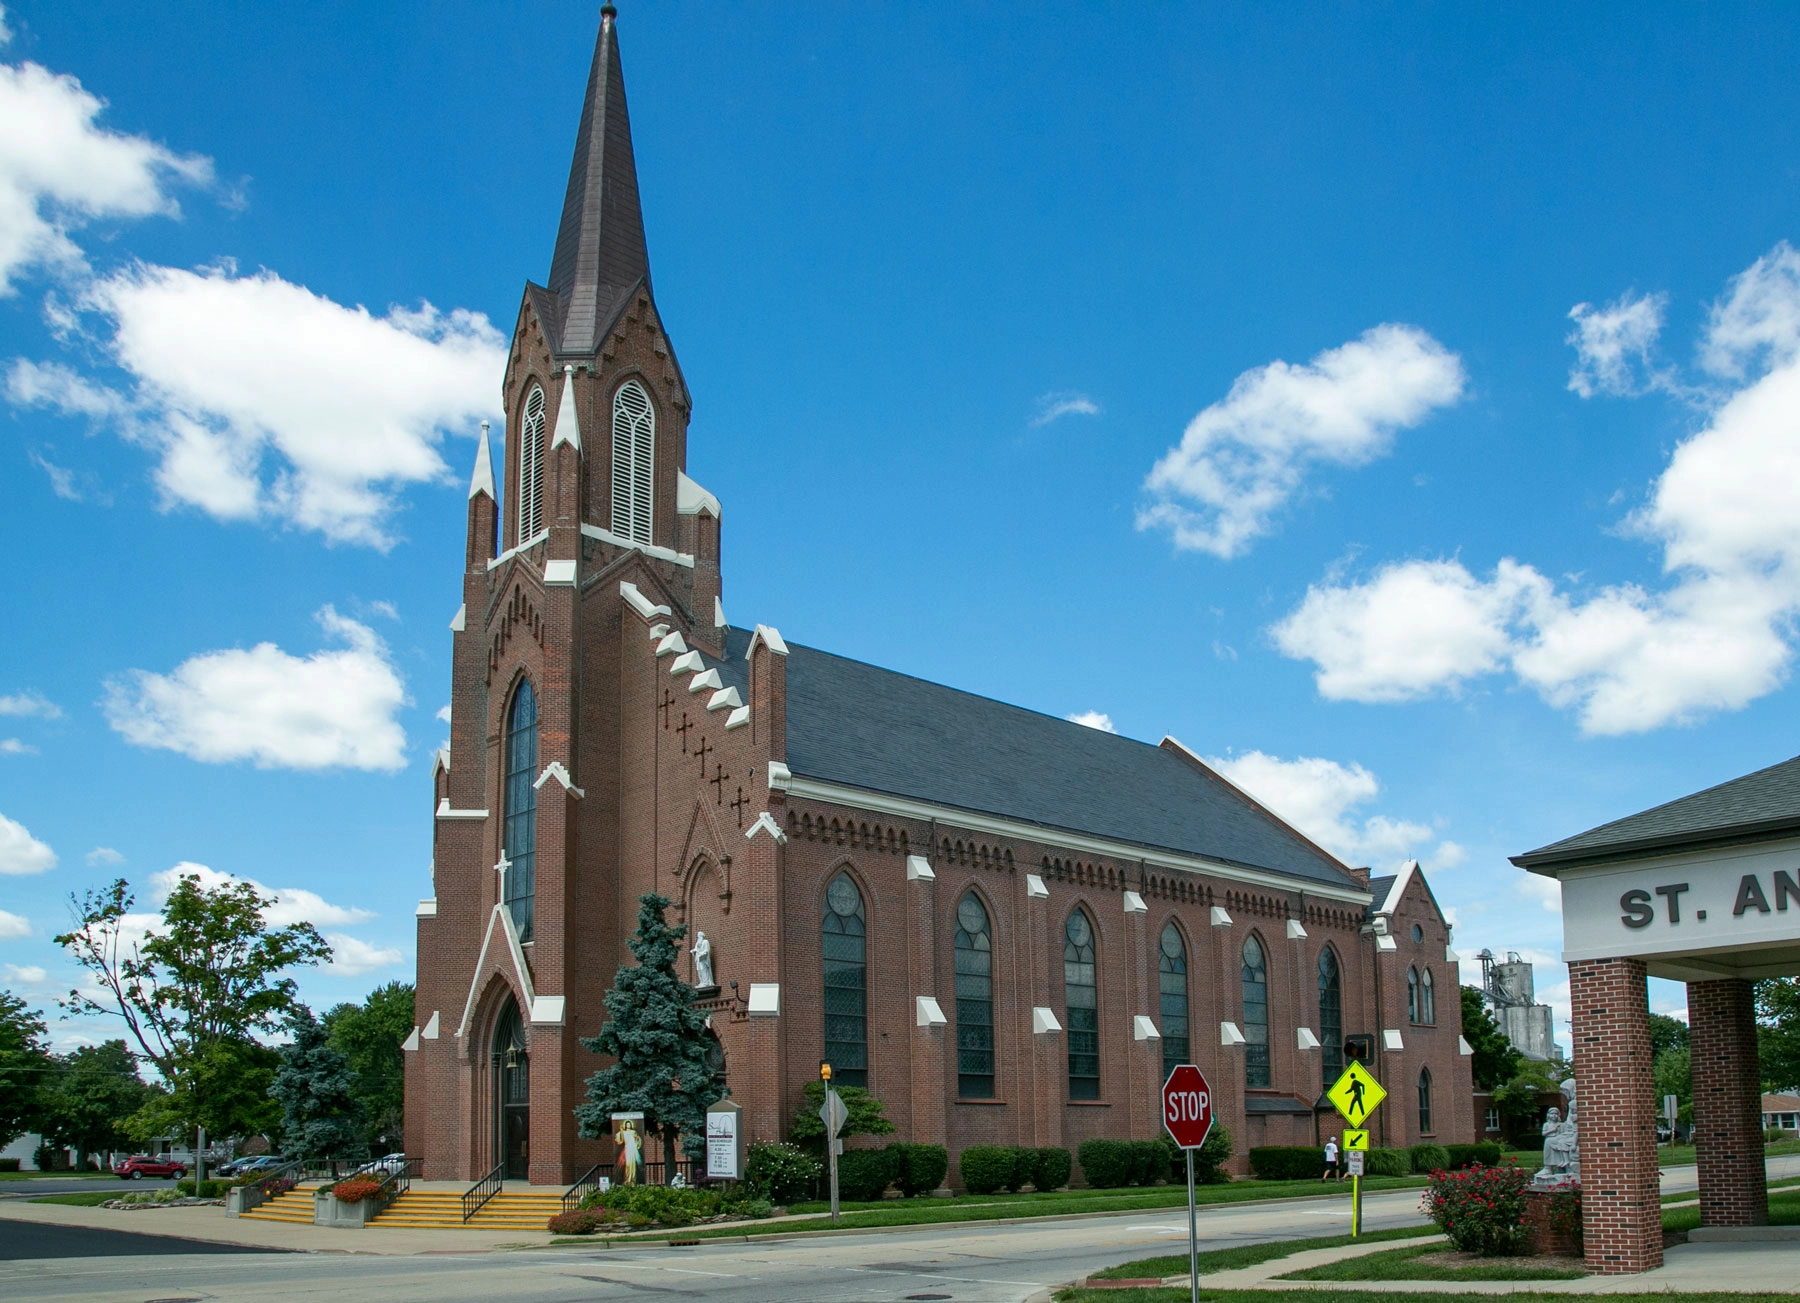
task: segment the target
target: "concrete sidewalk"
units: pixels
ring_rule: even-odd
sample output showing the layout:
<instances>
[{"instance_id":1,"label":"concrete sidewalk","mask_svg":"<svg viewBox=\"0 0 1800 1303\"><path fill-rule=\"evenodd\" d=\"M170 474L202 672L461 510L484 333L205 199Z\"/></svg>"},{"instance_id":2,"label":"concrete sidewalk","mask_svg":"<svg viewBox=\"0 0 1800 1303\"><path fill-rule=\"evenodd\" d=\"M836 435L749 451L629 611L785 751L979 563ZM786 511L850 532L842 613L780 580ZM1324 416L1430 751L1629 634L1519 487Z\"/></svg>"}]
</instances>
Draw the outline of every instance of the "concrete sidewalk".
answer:
<instances>
[{"instance_id":1,"label":"concrete sidewalk","mask_svg":"<svg viewBox=\"0 0 1800 1303\"><path fill-rule=\"evenodd\" d=\"M1348 1291L1382 1294L1480 1294L1549 1293L1583 1295L1674 1292L1793 1293L1800 1258L1791 1242L1689 1243L1667 1248L1664 1267L1647 1273L1617 1276L1590 1276L1577 1280L1499 1281L1306 1281L1279 1279L1291 1273L1381 1252L1444 1241L1439 1234L1300 1252L1254 1266L1204 1275L1200 1285L1207 1290ZM1190 1278L1184 1273L1163 1278L1165 1286L1186 1287Z\"/></svg>"}]
</instances>

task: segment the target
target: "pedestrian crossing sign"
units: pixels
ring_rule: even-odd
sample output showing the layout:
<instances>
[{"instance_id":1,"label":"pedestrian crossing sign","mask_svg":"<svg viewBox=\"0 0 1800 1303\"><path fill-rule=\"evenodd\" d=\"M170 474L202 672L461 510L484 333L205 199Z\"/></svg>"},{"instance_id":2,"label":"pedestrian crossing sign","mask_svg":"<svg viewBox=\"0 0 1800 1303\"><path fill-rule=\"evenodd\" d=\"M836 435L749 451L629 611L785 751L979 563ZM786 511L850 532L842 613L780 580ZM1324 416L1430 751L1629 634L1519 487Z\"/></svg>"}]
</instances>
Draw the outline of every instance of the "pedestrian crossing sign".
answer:
<instances>
[{"instance_id":1,"label":"pedestrian crossing sign","mask_svg":"<svg viewBox=\"0 0 1800 1303\"><path fill-rule=\"evenodd\" d=\"M1352 1125L1361 1126L1387 1096L1387 1092L1361 1063L1353 1060L1327 1092L1327 1097L1340 1114Z\"/></svg>"},{"instance_id":2,"label":"pedestrian crossing sign","mask_svg":"<svg viewBox=\"0 0 1800 1303\"><path fill-rule=\"evenodd\" d=\"M1366 1130L1346 1129L1343 1133L1343 1148L1348 1152L1359 1152L1368 1150L1370 1133Z\"/></svg>"}]
</instances>

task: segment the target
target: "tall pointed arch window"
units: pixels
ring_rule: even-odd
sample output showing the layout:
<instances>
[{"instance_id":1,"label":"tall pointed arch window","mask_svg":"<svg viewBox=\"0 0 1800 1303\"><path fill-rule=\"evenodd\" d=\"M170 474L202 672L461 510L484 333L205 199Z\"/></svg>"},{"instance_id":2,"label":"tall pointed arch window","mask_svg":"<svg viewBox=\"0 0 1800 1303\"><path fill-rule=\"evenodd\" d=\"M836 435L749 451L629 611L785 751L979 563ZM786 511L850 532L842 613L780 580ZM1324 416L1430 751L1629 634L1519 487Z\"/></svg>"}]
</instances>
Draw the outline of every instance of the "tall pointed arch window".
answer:
<instances>
[{"instance_id":1,"label":"tall pointed arch window","mask_svg":"<svg viewBox=\"0 0 1800 1303\"><path fill-rule=\"evenodd\" d=\"M503 849L511 864L505 875L505 899L522 942L532 940L535 884L535 836L537 745L537 704L529 679L522 679L515 693L508 718L505 743L505 765Z\"/></svg>"},{"instance_id":2,"label":"tall pointed arch window","mask_svg":"<svg viewBox=\"0 0 1800 1303\"><path fill-rule=\"evenodd\" d=\"M614 393L612 412L612 532L647 546L652 540L652 510L655 431L655 412L647 393L636 380L628 381Z\"/></svg>"},{"instance_id":3,"label":"tall pointed arch window","mask_svg":"<svg viewBox=\"0 0 1800 1303\"><path fill-rule=\"evenodd\" d=\"M1418 1082L1418 1109L1419 1131L1422 1135L1432 1134L1432 1077L1428 1068L1421 1070Z\"/></svg>"},{"instance_id":4,"label":"tall pointed arch window","mask_svg":"<svg viewBox=\"0 0 1800 1303\"><path fill-rule=\"evenodd\" d=\"M1263 949L1258 939L1253 936L1246 940L1242 953L1241 983L1244 1025L1246 1086L1251 1089L1271 1086L1271 1068L1269 1047L1267 966Z\"/></svg>"},{"instance_id":5,"label":"tall pointed arch window","mask_svg":"<svg viewBox=\"0 0 1800 1303\"><path fill-rule=\"evenodd\" d=\"M1344 1071L1341 973L1335 951L1328 946L1321 953L1318 966L1318 982L1321 1058L1324 1087L1329 1088Z\"/></svg>"},{"instance_id":6,"label":"tall pointed arch window","mask_svg":"<svg viewBox=\"0 0 1800 1303\"><path fill-rule=\"evenodd\" d=\"M1409 969L1407 977L1407 1003L1408 1019L1410 1023L1417 1024L1421 1022L1420 995L1420 984L1419 973L1416 967Z\"/></svg>"},{"instance_id":7,"label":"tall pointed arch window","mask_svg":"<svg viewBox=\"0 0 1800 1303\"><path fill-rule=\"evenodd\" d=\"M1425 1024L1435 1024L1435 998L1434 981L1431 968L1427 967L1421 971L1419 997L1419 1022Z\"/></svg>"},{"instance_id":8,"label":"tall pointed arch window","mask_svg":"<svg viewBox=\"0 0 1800 1303\"><path fill-rule=\"evenodd\" d=\"M520 430L518 468L518 483L516 488L518 533L516 542L522 546L543 530L543 494L546 402L544 391L534 383L526 396Z\"/></svg>"},{"instance_id":9,"label":"tall pointed arch window","mask_svg":"<svg viewBox=\"0 0 1800 1303\"><path fill-rule=\"evenodd\" d=\"M833 1081L846 1086L867 1087L866 920L862 895L848 872L839 872L828 886L822 924L825 1059L833 1066Z\"/></svg>"},{"instance_id":10,"label":"tall pointed arch window","mask_svg":"<svg viewBox=\"0 0 1800 1303\"><path fill-rule=\"evenodd\" d=\"M968 892L957 905L954 947L957 1036L958 1095L963 1098L985 1099L994 1098L995 1070L991 932L987 913L976 893Z\"/></svg>"},{"instance_id":11,"label":"tall pointed arch window","mask_svg":"<svg viewBox=\"0 0 1800 1303\"><path fill-rule=\"evenodd\" d=\"M1065 926L1064 973L1067 1049L1070 1098L1078 1100L1099 1099L1099 1047L1095 939L1092 922L1083 910L1077 909L1069 917Z\"/></svg>"},{"instance_id":12,"label":"tall pointed arch window","mask_svg":"<svg viewBox=\"0 0 1800 1303\"><path fill-rule=\"evenodd\" d=\"M1189 1018L1186 951L1183 938L1178 927L1172 920L1161 933L1158 956L1161 1033L1164 1077L1176 1066L1190 1061Z\"/></svg>"}]
</instances>

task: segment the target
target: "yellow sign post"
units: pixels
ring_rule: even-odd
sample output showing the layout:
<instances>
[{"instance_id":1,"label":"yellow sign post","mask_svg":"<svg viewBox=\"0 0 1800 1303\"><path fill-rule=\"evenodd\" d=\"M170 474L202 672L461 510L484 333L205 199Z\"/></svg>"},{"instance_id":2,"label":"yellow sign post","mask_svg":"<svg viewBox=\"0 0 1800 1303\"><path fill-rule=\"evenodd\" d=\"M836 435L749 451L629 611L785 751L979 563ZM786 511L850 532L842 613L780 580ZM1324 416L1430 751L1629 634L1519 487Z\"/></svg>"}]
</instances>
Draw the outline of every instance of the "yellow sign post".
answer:
<instances>
[{"instance_id":1,"label":"yellow sign post","mask_svg":"<svg viewBox=\"0 0 1800 1303\"><path fill-rule=\"evenodd\" d=\"M1353 1202L1351 1236L1359 1238L1361 1231L1361 1155L1369 1149L1368 1119L1387 1097L1387 1092L1370 1072L1360 1062L1352 1060L1325 1095L1342 1116L1357 1129L1346 1129L1343 1140L1347 1158L1353 1151L1358 1157L1350 1164Z\"/></svg>"}]
</instances>

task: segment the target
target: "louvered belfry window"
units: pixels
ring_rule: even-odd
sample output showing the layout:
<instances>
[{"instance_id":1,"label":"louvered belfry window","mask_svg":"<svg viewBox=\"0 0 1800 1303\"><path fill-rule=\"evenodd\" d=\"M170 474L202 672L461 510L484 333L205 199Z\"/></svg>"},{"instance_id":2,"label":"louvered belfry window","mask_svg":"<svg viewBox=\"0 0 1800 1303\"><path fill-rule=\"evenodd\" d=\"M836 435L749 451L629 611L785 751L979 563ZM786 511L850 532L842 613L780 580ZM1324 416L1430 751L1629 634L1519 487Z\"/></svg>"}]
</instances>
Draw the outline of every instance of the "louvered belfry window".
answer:
<instances>
[{"instance_id":1,"label":"louvered belfry window","mask_svg":"<svg viewBox=\"0 0 1800 1303\"><path fill-rule=\"evenodd\" d=\"M647 546L652 540L652 495L656 415L646 392L636 381L627 381L614 394L612 419L613 451L612 490L612 532Z\"/></svg>"},{"instance_id":2,"label":"louvered belfry window","mask_svg":"<svg viewBox=\"0 0 1800 1303\"><path fill-rule=\"evenodd\" d=\"M526 397L521 425L517 490L518 510L518 544L524 545L543 529L543 492L545 420L545 397L542 388L534 384Z\"/></svg>"}]
</instances>

